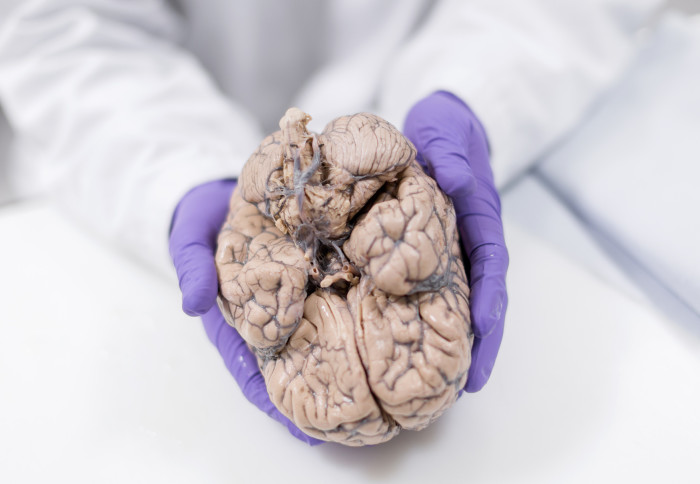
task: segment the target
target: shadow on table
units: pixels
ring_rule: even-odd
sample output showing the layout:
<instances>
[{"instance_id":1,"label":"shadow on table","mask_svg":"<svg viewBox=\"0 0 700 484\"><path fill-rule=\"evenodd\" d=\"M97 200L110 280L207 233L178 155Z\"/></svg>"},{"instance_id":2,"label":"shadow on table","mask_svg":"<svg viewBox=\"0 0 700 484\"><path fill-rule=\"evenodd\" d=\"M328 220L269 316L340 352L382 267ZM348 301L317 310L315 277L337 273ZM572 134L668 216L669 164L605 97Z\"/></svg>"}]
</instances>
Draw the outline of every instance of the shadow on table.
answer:
<instances>
[{"instance_id":1,"label":"shadow on table","mask_svg":"<svg viewBox=\"0 0 700 484\"><path fill-rule=\"evenodd\" d=\"M357 447L347 447L340 444L329 444L322 446L321 451L328 460L340 467L357 470L361 469L366 478L372 480L381 480L394 474L396 470L405 465L406 460L414 458L416 451L427 450L435 446L440 439L441 434L449 424L445 418L441 418L425 429L419 432L411 431L403 431L391 441L375 446Z\"/></svg>"}]
</instances>

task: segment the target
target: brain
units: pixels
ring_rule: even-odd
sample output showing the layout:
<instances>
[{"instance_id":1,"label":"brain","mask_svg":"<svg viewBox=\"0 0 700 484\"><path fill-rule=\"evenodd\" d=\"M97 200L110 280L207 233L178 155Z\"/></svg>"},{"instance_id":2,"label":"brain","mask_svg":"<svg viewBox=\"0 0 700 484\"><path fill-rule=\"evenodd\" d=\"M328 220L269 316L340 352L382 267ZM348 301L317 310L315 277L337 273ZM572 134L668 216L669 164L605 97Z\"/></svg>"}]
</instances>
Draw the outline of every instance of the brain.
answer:
<instances>
[{"instance_id":1,"label":"brain","mask_svg":"<svg viewBox=\"0 0 700 484\"><path fill-rule=\"evenodd\" d=\"M473 338L468 302L469 289L461 257L453 205L415 161L415 148L395 127L377 116L363 113L334 119L319 135L306 130L311 117L292 107L280 121L280 130L267 137L246 163L230 203L230 211L219 236L216 260L220 285L218 304L226 320L240 333L256 356L272 402L305 433L317 438L353 446L382 443L397 435L401 429L420 430L435 420L455 401L467 378Z\"/></svg>"}]
</instances>

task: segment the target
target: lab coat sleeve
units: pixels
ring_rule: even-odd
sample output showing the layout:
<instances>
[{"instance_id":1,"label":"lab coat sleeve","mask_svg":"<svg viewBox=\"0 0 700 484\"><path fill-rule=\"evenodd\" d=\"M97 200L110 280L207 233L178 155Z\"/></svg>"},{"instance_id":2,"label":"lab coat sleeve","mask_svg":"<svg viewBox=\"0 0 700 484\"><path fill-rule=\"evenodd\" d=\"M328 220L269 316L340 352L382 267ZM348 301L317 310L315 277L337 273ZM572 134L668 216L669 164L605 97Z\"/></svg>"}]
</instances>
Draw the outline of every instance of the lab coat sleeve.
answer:
<instances>
[{"instance_id":1,"label":"lab coat sleeve","mask_svg":"<svg viewBox=\"0 0 700 484\"><path fill-rule=\"evenodd\" d=\"M0 24L0 99L16 137L13 181L20 193L48 192L73 216L106 239L117 243L146 263L172 273L167 248L169 226L176 203L191 188L208 180L236 176L261 137L251 117L227 101L194 58L177 45L183 34L181 20L163 0L94 0L86 1L22 1Z\"/></svg>"},{"instance_id":2,"label":"lab coat sleeve","mask_svg":"<svg viewBox=\"0 0 700 484\"><path fill-rule=\"evenodd\" d=\"M602 0L580 1L544 0L515 1L509 0L445 0L437 3L420 29L398 54L386 70L380 90L379 100L380 110L392 119L403 119L414 102L437 90L447 90L462 98L474 111L482 122L488 134L492 155L492 163L497 184L503 186L524 170L560 137L573 128L602 92L621 75L633 54L636 34L659 5L659 0Z\"/></svg>"}]
</instances>

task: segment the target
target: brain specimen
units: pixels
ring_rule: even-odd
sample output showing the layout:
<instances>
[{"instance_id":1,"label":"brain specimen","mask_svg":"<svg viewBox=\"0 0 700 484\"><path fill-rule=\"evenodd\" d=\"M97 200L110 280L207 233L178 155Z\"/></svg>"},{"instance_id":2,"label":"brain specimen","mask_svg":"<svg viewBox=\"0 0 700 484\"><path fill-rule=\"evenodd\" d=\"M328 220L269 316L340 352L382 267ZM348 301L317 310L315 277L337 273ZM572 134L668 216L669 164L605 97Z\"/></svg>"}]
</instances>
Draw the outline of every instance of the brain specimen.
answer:
<instances>
[{"instance_id":1,"label":"brain specimen","mask_svg":"<svg viewBox=\"0 0 700 484\"><path fill-rule=\"evenodd\" d=\"M292 107L279 122L281 130L267 137L245 165L230 204L229 215L219 236L216 260L220 283L219 306L228 323L237 329L257 357L272 402L303 431L316 438L356 446L386 442L403 429L420 430L436 419L454 402L467 377L473 338L468 302L469 290L461 258L453 205L415 161L415 148L396 128L377 116L363 113L334 119L320 135L307 131L308 115Z\"/></svg>"}]
</instances>

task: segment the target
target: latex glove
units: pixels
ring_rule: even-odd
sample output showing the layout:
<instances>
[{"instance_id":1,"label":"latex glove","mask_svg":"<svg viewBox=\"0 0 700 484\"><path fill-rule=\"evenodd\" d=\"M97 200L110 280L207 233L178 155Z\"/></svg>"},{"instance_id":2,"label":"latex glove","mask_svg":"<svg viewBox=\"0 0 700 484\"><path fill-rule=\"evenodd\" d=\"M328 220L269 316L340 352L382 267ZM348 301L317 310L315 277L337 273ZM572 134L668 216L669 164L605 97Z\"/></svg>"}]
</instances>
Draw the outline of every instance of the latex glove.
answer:
<instances>
[{"instance_id":1,"label":"latex glove","mask_svg":"<svg viewBox=\"0 0 700 484\"><path fill-rule=\"evenodd\" d=\"M502 340L507 299L505 280L509 259L504 240L499 197L495 187L490 163L487 137L480 122L466 104L451 93L439 91L423 99L412 108L405 121L404 133L416 147L418 161L454 203L461 240L466 258L465 265L470 283L470 306L475 339L472 351L472 361L465 389L468 393L479 391L489 379Z\"/></svg>"},{"instance_id":2,"label":"latex glove","mask_svg":"<svg viewBox=\"0 0 700 484\"><path fill-rule=\"evenodd\" d=\"M230 198L237 182L230 180L220 180L197 186L185 195L179 203L173 215L170 238L170 251L178 276L183 298L182 306L185 313L192 316L201 315L207 335L221 355L226 366L247 399L268 415L286 426L295 437L311 445L323 443L305 434L278 410L270 400L264 380L258 368L256 360L237 331L227 324L215 303L218 292L218 281L214 258L218 234L227 216Z\"/></svg>"}]
</instances>

